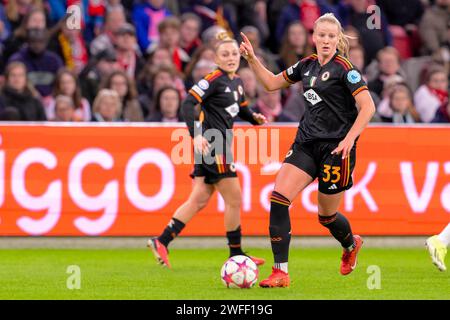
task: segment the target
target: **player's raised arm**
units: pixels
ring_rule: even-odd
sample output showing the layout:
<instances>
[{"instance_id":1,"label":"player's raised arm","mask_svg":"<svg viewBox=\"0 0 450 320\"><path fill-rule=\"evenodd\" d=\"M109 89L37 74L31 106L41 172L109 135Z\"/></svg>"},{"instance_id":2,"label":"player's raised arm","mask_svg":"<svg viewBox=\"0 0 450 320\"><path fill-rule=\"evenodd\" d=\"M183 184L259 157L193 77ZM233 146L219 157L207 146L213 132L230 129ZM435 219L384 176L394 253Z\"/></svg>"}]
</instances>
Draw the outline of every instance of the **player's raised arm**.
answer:
<instances>
[{"instance_id":1,"label":"player's raised arm","mask_svg":"<svg viewBox=\"0 0 450 320\"><path fill-rule=\"evenodd\" d=\"M253 47L249 40L244 33L240 32L243 40L240 45L240 52L243 57L248 61L249 65L255 73L258 79L268 91L273 91L289 86L290 83L285 79L282 73L275 75L264 66L255 55Z\"/></svg>"}]
</instances>

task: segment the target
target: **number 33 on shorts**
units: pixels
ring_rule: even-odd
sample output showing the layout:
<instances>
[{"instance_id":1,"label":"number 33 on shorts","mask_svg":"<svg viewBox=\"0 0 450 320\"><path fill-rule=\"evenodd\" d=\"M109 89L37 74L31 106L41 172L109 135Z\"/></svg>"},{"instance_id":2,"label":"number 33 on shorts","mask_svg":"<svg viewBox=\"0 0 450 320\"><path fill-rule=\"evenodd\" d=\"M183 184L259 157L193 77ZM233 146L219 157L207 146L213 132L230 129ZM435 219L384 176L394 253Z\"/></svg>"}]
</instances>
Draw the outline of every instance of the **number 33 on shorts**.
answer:
<instances>
[{"instance_id":1,"label":"number 33 on shorts","mask_svg":"<svg viewBox=\"0 0 450 320\"><path fill-rule=\"evenodd\" d=\"M319 182L319 189L322 193L329 194L334 194L349 189L353 184L351 176L355 163L354 159L355 153L352 152L350 156L344 159L339 156L333 156L326 160L328 161L323 162L320 169Z\"/></svg>"}]
</instances>

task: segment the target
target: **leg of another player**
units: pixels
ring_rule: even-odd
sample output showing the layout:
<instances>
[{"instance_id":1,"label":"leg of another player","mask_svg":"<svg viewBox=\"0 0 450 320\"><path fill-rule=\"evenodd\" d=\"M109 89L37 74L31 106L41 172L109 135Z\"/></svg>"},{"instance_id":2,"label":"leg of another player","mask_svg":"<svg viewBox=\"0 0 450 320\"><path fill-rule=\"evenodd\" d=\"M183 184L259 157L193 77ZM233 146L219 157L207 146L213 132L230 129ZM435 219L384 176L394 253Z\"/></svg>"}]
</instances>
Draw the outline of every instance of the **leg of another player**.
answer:
<instances>
[{"instance_id":1,"label":"leg of another player","mask_svg":"<svg viewBox=\"0 0 450 320\"><path fill-rule=\"evenodd\" d=\"M350 223L345 216L337 211L344 193L342 192L335 194L325 194L319 191L318 196L318 215L319 221L324 227L328 228L330 232L337 241L339 241L344 249L342 257L341 270L341 274L346 275L353 271L356 266L357 260L357 254L363 242L360 236L352 234Z\"/></svg>"},{"instance_id":2,"label":"leg of another player","mask_svg":"<svg viewBox=\"0 0 450 320\"><path fill-rule=\"evenodd\" d=\"M200 211L206 206L211 196L214 192L214 186L204 183L204 177L195 177L194 179L192 191L187 201L178 208L169 223L159 237L150 239L147 244L151 249L157 261L163 266L170 267L167 248L169 244L183 229L188 222Z\"/></svg>"},{"instance_id":3,"label":"leg of another player","mask_svg":"<svg viewBox=\"0 0 450 320\"><path fill-rule=\"evenodd\" d=\"M269 229L272 250L274 257L274 266L272 270L272 274L266 279L260 282L260 286L265 288L280 287L288 287L290 283L288 272L288 257L291 234L291 227L289 213L289 207L291 203L301 191L313 181L312 177L302 170L288 163L284 163L276 177L275 186L271 196L270 222Z\"/></svg>"},{"instance_id":4,"label":"leg of another player","mask_svg":"<svg viewBox=\"0 0 450 320\"><path fill-rule=\"evenodd\" d=\"M241 204L242 200L241 191L239 180L236 176L231 178L225 178L216 183L215 187L224 199L225 206L224 219L224 223L230 251L230 256L244 254L241 247L241 238L240 215Z\"/></svg>"},{"instance_id":5,"label":"leg of another player","mask_svg":"<svg viewBox=\"0 0 450 320\"><path fill-rule=\"evenodd\" d=\"M163 244L167 247L172 240L178 235L189 221L200 211L206 206L214 191L214 186L204 182L204 177L194 177L193 188L187 201L180 206L175 212L167 227L158 239Z\"/></svg>"}]
</instances>

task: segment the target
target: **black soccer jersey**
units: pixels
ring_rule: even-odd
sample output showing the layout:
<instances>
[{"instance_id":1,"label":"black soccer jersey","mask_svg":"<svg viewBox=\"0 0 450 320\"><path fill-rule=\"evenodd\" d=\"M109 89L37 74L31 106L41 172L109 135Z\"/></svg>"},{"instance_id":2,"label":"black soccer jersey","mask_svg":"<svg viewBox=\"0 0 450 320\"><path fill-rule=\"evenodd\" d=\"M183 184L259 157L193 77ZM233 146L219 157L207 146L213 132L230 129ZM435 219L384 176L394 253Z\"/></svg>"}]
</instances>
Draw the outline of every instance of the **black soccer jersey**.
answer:
<instances>
[{"instance_id":1,"label":"black soccer jersey","mask_svg":"<svg viewBox=\"0 0 450 320\"><path fill-rule=\"evenodd\" d=\"M306 108L305 112L300 122L296 138L296 142L307 142L317 140L326 140L343 139L351 128L358 114L354 97L360 92L368 89L366 84L362 77L360 72L352 65L350 61L336 52L332 59L325 65L321 66L315 53L303 59L282 72L286 81L292 84L302 80Z\"/></svg>"},{"instance_id":2,"label":"black soccer jersey","mask_svg":"<svg viewBox=\"0 0 450 320\"><path fill-rule=\"evenodd\" d=\"M186 122L191 136L194 137L194 107L197 103L201 105L201 111L199 121L202 127L202 133L209 129L218 129L222 134L225 139L226 129L232 129L235 117L237 116L254 124L258 123L253 119L252 112L248 105L248 101L245 98L242 80L236 75L232 80L225 71L218 69L203 78L189 90L189 94L182 107Z\"/></svg>"}]
</instances>

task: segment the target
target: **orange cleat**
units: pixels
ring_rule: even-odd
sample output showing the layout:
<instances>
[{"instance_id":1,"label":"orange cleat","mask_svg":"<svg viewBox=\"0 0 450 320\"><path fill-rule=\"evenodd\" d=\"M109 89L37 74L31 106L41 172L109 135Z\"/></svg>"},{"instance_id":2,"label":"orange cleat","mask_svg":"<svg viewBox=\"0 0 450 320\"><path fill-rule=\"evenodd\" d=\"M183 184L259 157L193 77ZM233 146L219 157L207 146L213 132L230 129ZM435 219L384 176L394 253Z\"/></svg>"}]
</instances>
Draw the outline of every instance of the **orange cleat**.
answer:
<instances>
[{"instance_id":1,"label":"orange cleat","mask_svg":"<svg viewBox=\"0 0 450 320\"><path fill-rule=\"evenodd\" d=\"M343 275L347 275L352 272L355 268L357 264L357 255L363 244L363 242L362 238L358 235L354 235L355 247L352 251L348 251L344 249L341 261L340 273Z\"/></svg>"},{"instance_id":2,"label":"orange cleat","mask_svg":"<svg viewBox=\"0 0 450 320\"><path fill-rule=\"evenodd\" d=\"M158 263L165 267L170 268L171 268L169 261L167 248L156 238L152 238L148 240L148 244L147 245L152 251Z\"/></svg>"},{"instance_id":3,"label":"orange cleat","mask_svg":"<svg viewBox=\"0 0 450 320\"><path fill-rule=\"evenodd\" d=\"M272 267L272 273L268 278L264 280L259 283L259 286L263 288L287 287L289 287L290 283L290 281L289 274L282 271L282 270Z\"/></svg>"},{"instance_id":4,"label":"orange cleat","mask_svg":"<svg viewBox=\"0 0 450 320\"><path fill-rule=\"evenodd\" d=\"M249 256L250 259L258 266L263 265L265 263L265 259L252 256Z\"/></svg>"}]
</instances>

